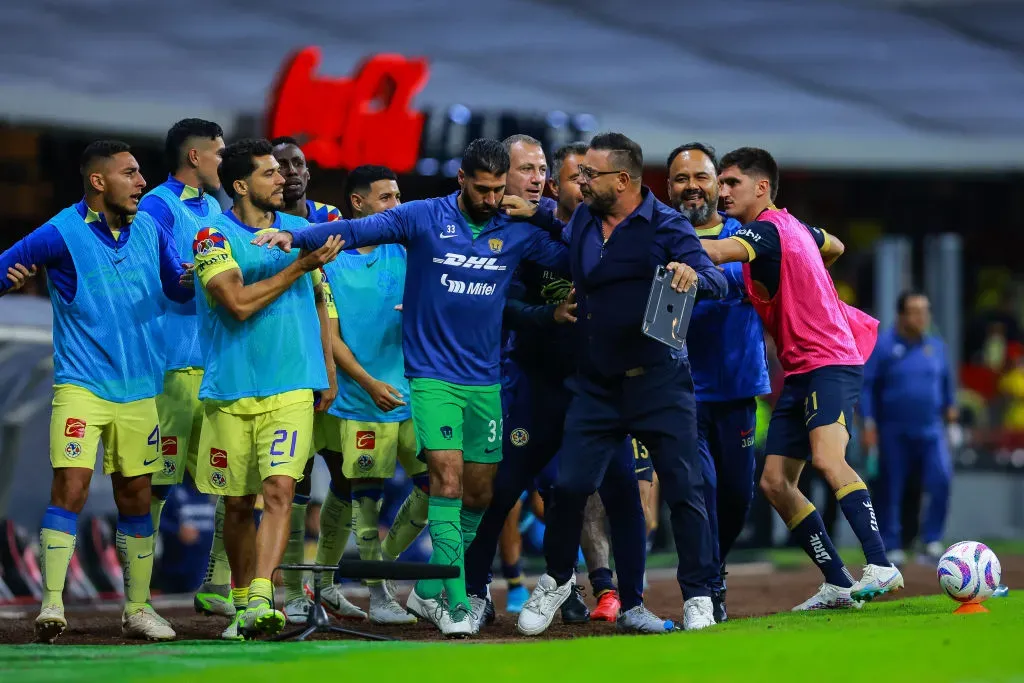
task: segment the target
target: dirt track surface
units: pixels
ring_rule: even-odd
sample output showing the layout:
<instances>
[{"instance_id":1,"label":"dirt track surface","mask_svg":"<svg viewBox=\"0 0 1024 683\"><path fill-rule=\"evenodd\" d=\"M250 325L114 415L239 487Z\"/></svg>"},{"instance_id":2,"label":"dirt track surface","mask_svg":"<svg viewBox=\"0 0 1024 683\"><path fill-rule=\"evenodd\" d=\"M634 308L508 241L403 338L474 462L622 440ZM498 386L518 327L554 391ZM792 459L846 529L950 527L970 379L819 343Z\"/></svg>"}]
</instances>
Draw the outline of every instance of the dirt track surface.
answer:
<instances>
[{"instance_id":1,"label":"dirt track surface","mask_svg":"<svg viewBox=\"0 0 1024 683\"><path fill-rule=\"evenodd\" d=\"M737 576L729 578L728 607L731 619L766 615L789 610L813 594L821 582L821 574L809 565L806 569L753 576ZM126 641L121 638L119 613L68 605L69 628L59 639L57 644L144 644L137 641ZM227 620L196 615L191 609L162 609L161 614L171 622L181 640L215 640L227 624ZM679 588L673 579L653 580L645 596L646 606L660 616L681 623L682 603ZM433 626L425 622L403 627L385 627L362 622L346 621L338 625L405 640L440 640L441 636ZM906 590L883 599L898 600L903 597L936 594L938 590L934 567L914 564L903 569ZM494 642L521 638L515 630L515 616L503 613L505 597L503 592L495 591L494 597L498 611L497 621L473 640ZM22 644L33 642L34 608L26 607L32 616L16 619L0 619L0 644ZM597 622L581 625L562 625L558 616L544 638L566 638L613 634L616 630L613 623ZM1013 588L1024 587L1024 557L1007 557L1002 560L1003 582ZM367 598L354 597L352 601L366 609ZM343 636L317 635L315 639L339 638ZM593 607L593 599L587 595L587 603ZM406 586L400 599L404 602Z\"/></svg>"}]
</instances>

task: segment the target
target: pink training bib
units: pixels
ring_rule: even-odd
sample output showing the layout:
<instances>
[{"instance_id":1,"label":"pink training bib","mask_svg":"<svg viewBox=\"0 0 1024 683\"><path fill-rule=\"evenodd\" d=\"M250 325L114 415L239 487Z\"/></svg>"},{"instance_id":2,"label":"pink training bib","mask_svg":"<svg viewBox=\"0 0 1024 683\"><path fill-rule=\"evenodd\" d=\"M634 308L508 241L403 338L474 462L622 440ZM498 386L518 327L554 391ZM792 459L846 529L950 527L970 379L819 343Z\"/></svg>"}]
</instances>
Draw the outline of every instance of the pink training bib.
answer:
<instances>
[{"instance_id":1,"label":"pink training bib","mask_svg":"<svg viewBox=\"0 0 1024 683\"><path fill-rule=\"evenodd\" d=\"M768 301L755 292L750 274L750 263L744 264L744 278L750 300L776 343L778 356L786 375L804 373L829 365L846 366L863 365L871 354L877 337L878 321L865 313L841 301L813 238L806 227L784 209L770 209L762 213L757 219L771 222L778 230L781 247L779 291Z\"/></svg>"}]
</instances>

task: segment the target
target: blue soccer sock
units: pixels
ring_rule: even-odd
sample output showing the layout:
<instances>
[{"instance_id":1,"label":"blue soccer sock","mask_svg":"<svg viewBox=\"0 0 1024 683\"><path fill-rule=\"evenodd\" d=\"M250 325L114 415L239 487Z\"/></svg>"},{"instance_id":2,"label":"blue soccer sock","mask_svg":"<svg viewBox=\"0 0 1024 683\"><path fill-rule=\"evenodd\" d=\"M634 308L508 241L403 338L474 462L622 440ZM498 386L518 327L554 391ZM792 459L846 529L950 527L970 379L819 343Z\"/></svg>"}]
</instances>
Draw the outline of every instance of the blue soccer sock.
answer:
<instances>
[{"instance_id":1,"label":"blue soccer sock","mask_svg":"<svg viewBox=\"0 0 1024 683\"><path fill-rule=\"evenodd\" d=\"M502 574L506 581L509 589L519 586L522 586L522 580L520 563L517 562L512 564L502 564Z\"/></svg>"},{"instance_id":2,"label":"blue soccer sock","mask_svg":"<svg viewBox=\"0 0 1024 683\"><path fill-rule=\"evenodd\" d=\"M604 593L617 590L612 578L612 572L610 568L604 567L599 567L589 572L589 579L594 597L599 597Z\"/></svg>"},{"instance_id":3,"label":"blue soccer sock","mask_svg":"<svg viewBox=\"0 0 1024 683\"><path fill-rule=\"evenodd\" d=\"M868 564L886 567L891 565L886 555L884 544L880 535L879 530L870 496L865 483L858 481L840 488L835 494L844 515L861 543L866 560Z\"/></svg>"},{"instance_id":4,"label":"blue soccer sock","mask_svg":"<svg viewBox=\"0 0 1024 683\"><path fill-rule=\"evenodd\" d=\"M854 582L833 544L824 526L823 520L812 503L808 503L803 510L787 522L787 526L806 553L815 563L824 576L826 583L845 588L851 587Z\"/></svg>"}]
</instances>

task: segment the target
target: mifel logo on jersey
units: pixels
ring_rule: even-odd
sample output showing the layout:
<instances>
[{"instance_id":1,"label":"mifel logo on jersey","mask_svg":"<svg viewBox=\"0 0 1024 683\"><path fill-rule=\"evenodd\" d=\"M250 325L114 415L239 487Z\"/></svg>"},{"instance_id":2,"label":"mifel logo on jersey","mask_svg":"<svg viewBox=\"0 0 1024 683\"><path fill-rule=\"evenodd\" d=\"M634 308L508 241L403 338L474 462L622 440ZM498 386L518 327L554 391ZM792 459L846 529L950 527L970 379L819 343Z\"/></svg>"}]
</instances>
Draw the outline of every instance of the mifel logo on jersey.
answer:
<instances>
[{"instance_id":1,"label":"mifel logo on jersey","mask_svg":"<svg viewBox=\"0 0 1024 683\"><path fill-rule=\"evenodd\" d=\"M165 436L161 438L161 454L164 456L174 456L178 455L177 436Z\"/></svg>"},{"instance_id":2,"label":"mifel logo on jersey","mask_svg":"<svg viewBox=\"0 0 1024 683\"><path fill-rule=\"evenodd\" d=\"M87 425L86 421L76 418L71 417L66 420L64 431L64 436L71 438L85 438L86 427Z\"/></svg>"},{"instance_id":3,"label":"mifel logo on jersey","mask_svg":"<svg viewBox=\"0 0 1024 683\"><path fill-rule=\"evenodd\" d=\"M375 431L356 431L356 448L360 450L375 450Z\"/></svg>"},{"instance_id":4,"label":"mifel logo on jersey","mask_svg":"<svg viewBox=\"0 0 1024 683\"><path fill-rule=\"evenodd\" d=\"M210 466L216 468L228 468L228 459L227 452L224 450L216 448L210 448Z\"/></svg>"}]
</instances>

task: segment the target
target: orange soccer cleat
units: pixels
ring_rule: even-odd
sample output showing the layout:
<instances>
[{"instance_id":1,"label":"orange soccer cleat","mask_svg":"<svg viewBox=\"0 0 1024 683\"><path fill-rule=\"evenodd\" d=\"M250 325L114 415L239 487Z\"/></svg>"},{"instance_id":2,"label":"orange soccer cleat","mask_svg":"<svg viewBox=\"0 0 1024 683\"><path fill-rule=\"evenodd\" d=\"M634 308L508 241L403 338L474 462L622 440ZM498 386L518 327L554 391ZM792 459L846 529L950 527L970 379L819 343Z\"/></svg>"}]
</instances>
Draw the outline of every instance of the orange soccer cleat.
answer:
<instances>
[{"instance_id":1,"label":"orange soccer cleat","mask_svg":"<svg viewBox=\"0 0 1024 683\"><path fill-rule=\"evenodd\" d=\"M591 612L590 619L596 621L604 621L615 622L621 608L621 602L617 592L613 590L603 592L599 595L597 605Z\"/></svg>"}]
</instances>

